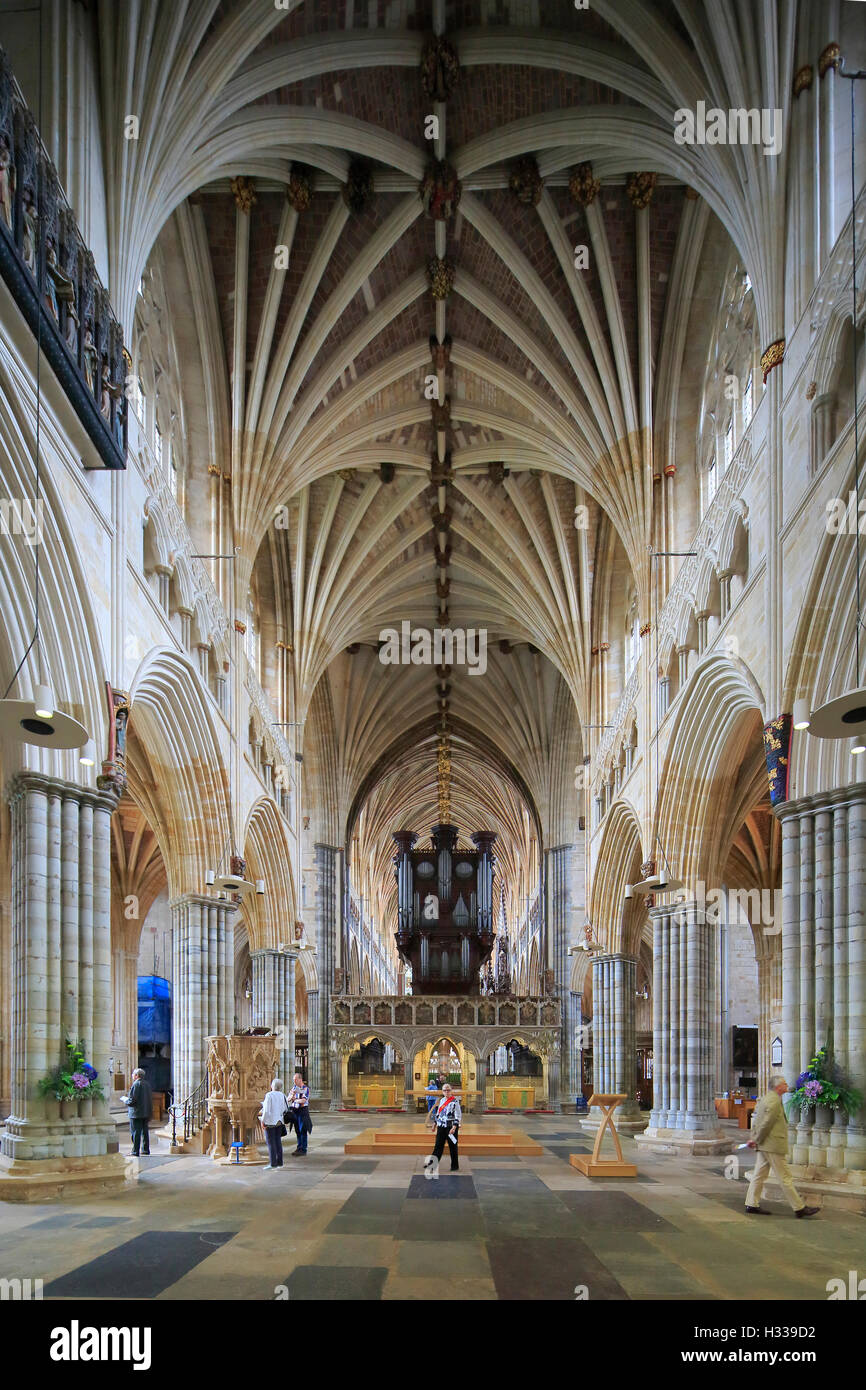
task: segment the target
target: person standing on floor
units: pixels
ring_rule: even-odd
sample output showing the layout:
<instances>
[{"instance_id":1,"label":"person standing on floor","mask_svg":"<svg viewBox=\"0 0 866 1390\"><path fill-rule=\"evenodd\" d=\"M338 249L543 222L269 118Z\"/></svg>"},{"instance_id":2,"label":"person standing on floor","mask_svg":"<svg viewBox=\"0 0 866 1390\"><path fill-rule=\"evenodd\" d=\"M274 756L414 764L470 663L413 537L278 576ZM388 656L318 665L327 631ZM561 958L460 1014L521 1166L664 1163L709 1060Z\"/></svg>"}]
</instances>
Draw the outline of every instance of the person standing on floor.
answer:
<instances>
[{"instance_id":1,"label":"person standing on floor","mask_svg":"<svg viewBox=\"0 0 866 1390\"><path fill-rule=\"evenodd\" d=\"M259 1119L263 1126L268 1147L269 1161L264 1170L283 1168L282 1136L287 1132L283 1116L289 1108L289 1100L283 1091L281 1079L275 1078L271 1084L271 1088L263 1101Z\"/></svg>"},{"instance_id":2,"label":"person standing on floor","mask_svg":"<svg viewBox=\"0 0 866 1390\"><path fill-rule=\"evenodd\" d=\"M296 1073L293 1079L294 1083L289 1094L289 1101L295 1115L295 1126L297 1131L298 1143L297 1148L293 1151L292 1156L306 1156L308 1136L312 1129L312 1125L309 1107L310 1090L299 1073Z\"/></svg>"},{"instance_id":3,"label":"person standing on floor","mask_svg":"<svg viewBox=\"0 0 866 1390\"><path fill-rule=\"evenodd\" d=\"M445 1081L442 1087L443 1094L435 1109L431 1113L430 1117L436 1136L433 1153L425 1163L425 1167L431 1167L441 1159L446 1141L449 1145L452 1172L459 1170L458 1151L458 1132L462 1117L459 1099L454 1095L451 1085Z\"/></svg>"},{"instance_id":4,"label":"person standing on floor","mask_svg":"<svg viewBox=\"0 0 866 1390\"><path fill-rule=\"evenodd\" d=\"M132 1074L132 1083L128 1095L121 1098L127 1106L132 1140L132 1156L141 1157L142 1143L144 1156L150 1156L149 1137L149 1122L152 1114L153 1102L152 1091L143 1068L136 1068Z\"/></svg>"},{"instance_id":5,"label":"person standing on floor","mask_svg":"<svg viewBox=\"0 0 866 1390\"><path fill-rule=\"evenodd\" d=\"M795 1214L799 1218L815 1215L820 1209L806 1205L794 1186L787 1161L788 1139L788 1125L781 1097L789 1090L787 1082L780 1074L771 1077L770 1090L759 1100L752 1117L752 1132L754 1137L747 1146L758 1151L758 1157L747 1192L745 1205L746 1213L767 1215L771 1213L760 1206L760 1198L767 1175L772 1171Z\"/></svg>"}]
</instances>

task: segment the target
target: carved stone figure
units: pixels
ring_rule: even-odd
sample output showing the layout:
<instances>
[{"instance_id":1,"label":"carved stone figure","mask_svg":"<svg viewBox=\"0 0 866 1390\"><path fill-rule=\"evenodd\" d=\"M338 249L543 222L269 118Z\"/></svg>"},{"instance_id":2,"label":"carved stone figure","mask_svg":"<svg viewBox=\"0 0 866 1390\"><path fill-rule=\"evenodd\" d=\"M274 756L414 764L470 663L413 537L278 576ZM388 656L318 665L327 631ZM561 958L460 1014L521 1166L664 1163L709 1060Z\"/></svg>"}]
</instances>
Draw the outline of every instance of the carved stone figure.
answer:
<instances>
[{"instance_id":1,"label":"carved stone figure","mask_svg":"<svg viewBox=\"0 0 866 1390\"><path fill-rule=\"evenodd\" d=\"M419 186L419 192L427 215L438 221L449 221L455 213L460 200L462 185L453 166L444 160L433 160L428 164L424 177Z\"/></svg>"},{"instance_id":2,"label":"carved stone figure","mask_svg":"<svg viewBox=\"0 0 866 1390\"><path fill-rule=\"evenodd\" d=\"M74 306L75 294L73 282L60 268L57 261L56 244L53 236L49 235L46 239L46 247L45 258L46 266L45 289L45 299L56 323L60 323L59 305L60 301Z\"/></svg>"},{"instance_id":3,"label":"carved stone figure","mask_svg":"<svg viewBox=\"0 0 866 1390\"><path fill-rule=\"evenodd\" d=\"M111 423L112 415L112 400L118 400L122 395L122 390L111 381L109 362L105 360L102 367L101 380L101 392L100 413L107 422Z\"/></svg>"},{"instance_id":4,"label":"carved stone figure","mask_svg":"<svg viewBox=\"0 0 866 1390\"><path fill-rule=\"evenodd\" d=\"M342 193L345 202L349 209L357 215L363 212L373 194L373 178L372 167L369 161L360 157L355 157L350 162L346 184L343 186Z\"/></svg>"},{"instance_id":5,"label":"carved stone figure","mask_svg":"<svg viewBox=\"0 0 866 1390\"><path fill-rule=\"evenodd\" d=\"M539 170L537 162L533 156L527 155L517 160L510 173L509 180L509 187L519 203L526 206L534 206L538 204L541 198L543 190L543 183Z\"/></svg>"},{"instance_id":6,"label":"carved stone figure","mask_svg":"<svg viewBox=\"0 0 866 1390\"><path fill-rule=\"evenodd\" d=\"M12 230L12 215L15 184L15 168L12 158L12 153L8 137L5 132L0 132L0 213L8 228Z\"/></svg>"},{"instance_id":7,"label":"carved stone figure","mask_svg":"<svg viewBox=\"0 0 866 1390\"><path fill-rule=\"evenodd\" d=\"M22 256L26 265L35 279L38 235L38 215L32 191L28 188L24 190L22 204Z\"/></svg>"},{"instance_id":8,"label":"carved stone figure","mask_svg":"<svg viewBox=\"0 0 866 1390\"><path fill-rule=\"evenodd\" d=\"M426 95L434 100L443 102L448 100L459 78L460 68L458 56L455 47L443 36L430 35L425 41L421 61L421 76L423 89Z\"/></svg>"},{"instance_id":9,"label":"carved stone figure","mask_svg":"<svg viewBox=\"0 0 866 1390\"><path fill-rule=\"evenodd\" d=\"M87 318L85 322L83 350L83 359L85 378L91 391L95 391L98 358L98 354L94 340L92 319Z\"/></svg>"}]
</instances>

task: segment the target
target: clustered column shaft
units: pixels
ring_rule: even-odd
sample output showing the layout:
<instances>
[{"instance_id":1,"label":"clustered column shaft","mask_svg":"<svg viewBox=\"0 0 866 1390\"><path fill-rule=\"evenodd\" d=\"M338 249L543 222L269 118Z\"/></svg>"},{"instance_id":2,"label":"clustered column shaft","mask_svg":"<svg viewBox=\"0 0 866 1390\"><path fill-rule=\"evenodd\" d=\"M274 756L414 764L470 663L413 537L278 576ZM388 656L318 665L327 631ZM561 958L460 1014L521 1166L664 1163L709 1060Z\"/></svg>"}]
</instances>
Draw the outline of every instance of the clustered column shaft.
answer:
<instances>
[{"instance_id":1,"label":"clustered column shaft","mask_svg":"<svg viewBox=\"0 0 866 1390\"><path fill-rule=\"evenodd\" d=\"M0 1149L7 1159L20 1160L104 1155L115 1134L102 1101L81 1101L72 1120L59 1119L57 1100L40 1098L37 1083L65 1058L64 1041L79 1042L107 1089L112 1017L110 922L110 817L118 802L113 792L90 790L36 773L21 773L10 783L12 888L11 1113L0 1138Z\"/></svg>"},{"instance_id":2,"label":"clustered column shaft","mask_svg":"<svg viewBox=\"0 0 866 1390\"><path fill-rule=\"evenodd\" d=\"M714 1137L720 1131L714 1105L713 1061L716 1011L715 986L716 928L698 903L691 903L652 910L654 969L653 985L654 1085L654 1104L648 1134L657 1129L687 1132Z\"/></svg>"},{"instance_id":3,"label":"clustered column shaft","mask_svg":"<svg viewBox=\"0 0 866 1390\"><path fill-rule=\"evenodd\" d=\"M295 977L297 953L265 949L252 953L252 1014L254 1026L266 1026L278 1034L278 1074L287 1088L290 1084L295 1070Z\"/></svg>"},{"instance_id":4,"label":"clustered column shaft","mask_svg":"<svg viewBox=\"0 0 866 1390\"><path fill-rule=\"evenodd\" d=\"M233 1030L234 1010L234 906L206 897L187 895L172 903L173 928L172 933L172 1072L175 1104L184 1101L202 1081L206 1067L208 1036L229 1034Z\"/></svg>"},{"instance_id":5,"label":"clustered column shaft","mask_svg":"<svg viewBox=\"0 0 866 1390\"><path fill-rule=\"evenodd\" d=\"M818 1049L830 1041L834 1060L852 1087L866 1092L866 783L781 804L775 811L782 824L783 930L782 934L783 1068L791 1086ZM816 1122L820 1115L802 1111L796 1129L793 1154L795 1162L859 1169L866 1167L866 1118L863 1108L849 1119L837 1110L830 1124Z\"/></svg>"},{"instance_id":6,"label":"clustered column shaft","mask_svg":"<svg viewBox=\"0 0 866 1390\"><path fill-rule=\"evenodd\" d=\"M636 1099L637 1077L635 1006L637 963L636 958L620 953L613 953L597 957L593 963L593 1087L598 1093L625 1094L628 1099L616 1110L617 1127L624 1121L633 1123L641 1118Z\"/></svg>"}]
</instances>

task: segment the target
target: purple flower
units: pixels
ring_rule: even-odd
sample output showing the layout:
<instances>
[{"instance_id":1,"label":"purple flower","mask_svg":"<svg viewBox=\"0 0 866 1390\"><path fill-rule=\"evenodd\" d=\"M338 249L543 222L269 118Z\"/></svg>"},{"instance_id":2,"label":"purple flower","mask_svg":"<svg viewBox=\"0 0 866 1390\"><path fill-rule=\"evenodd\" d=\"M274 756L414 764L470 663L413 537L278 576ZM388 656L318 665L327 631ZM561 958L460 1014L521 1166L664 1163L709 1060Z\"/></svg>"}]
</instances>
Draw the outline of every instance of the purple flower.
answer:
<instances>
[{"instance_id":1,"label":"purple flower","mask_svg":"<svg viewBox=\"0 0 866 1390\"><path fill-rule=\"evenodd\" d=\"M75 1087L80 1090L87 1088L90 1084L90 1078L80 1071L77 1071L72 1074L72 1080Z\"/></svg>"},{"instance_id":2,"label":"purple flower","mask_svg":"<svg viewBox=\"0 0 866 1390\"><path fill-rule=\"evenodd\" d=\"M795 1085L795 1089L799 1089L804 1086L806 1082L815 1079L814 1074L811 1070L806 1070L799 1075Z\"/></svg>"},{"instance_id":3,"label":"purple flower","mask_svg":"<svg viewBox=\"0 0 866 1390\"><path fill-rule=\"evenodd\" d=\"M86 1063L81 1066L81 1072L87 1076L92 1082L98 1075L98 1071L90 1064Z\"/></svg>"},{"instance_id":4,"label":"purple flower","mask_svg":"<svg viewBox=\"0 0 866 1390\"><path fill-rule=\"evenodd\" d=\"M823 1087L820 1081L813 1079L806 1082L804 1086L805 1094L811 1099L815 1099L823 1093Z\"/></svg>"}]
</instances>

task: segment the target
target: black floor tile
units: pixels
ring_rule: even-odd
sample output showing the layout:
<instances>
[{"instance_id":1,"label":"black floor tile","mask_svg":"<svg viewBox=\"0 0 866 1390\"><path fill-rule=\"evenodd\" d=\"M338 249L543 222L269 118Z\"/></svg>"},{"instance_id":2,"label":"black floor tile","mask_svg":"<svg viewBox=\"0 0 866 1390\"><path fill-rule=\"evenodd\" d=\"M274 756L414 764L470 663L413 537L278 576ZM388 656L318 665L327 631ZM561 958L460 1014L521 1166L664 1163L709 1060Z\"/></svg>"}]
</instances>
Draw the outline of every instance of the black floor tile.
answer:
<instances>
[{"instance_id":1,"label":"black floor tile","mask_svg":"<svg viewBox=\"0 0 866 1390\"><path fill-rule=\"evenodd\" d=\"M438 1179L429 1179L422 1175L413 1175L406 1196L410 1198L455 1200L460 1199L475 1199L477 1196L473 1176L456 1173L451 1173L446 1170Z\"/></svg>"},{"instance_id":2,"label":"black floor tile","mask_svg":"<svg viewBox=\"0 0 866 1390\"><path fill-rule=\"evenodd\" d=\"M541 1238L568 1237L579 1238L580 1227L576 1217L556 1196L548 1191L547 1197L521 1194L518 1201L509 1193L480 1194L483 1219L488 1240L509 1239L523 1236Z\"/></svg>"},{"instance_id":3,"label":"black floor tile","mask_svg":"<svg viewBox=\"0 0 866 1390\"><path fill-rule=\"evenodd\" d=\"M389 1271L383 1267L366 1267L301 1265L297 1267L286 1280L290 1301L376 1301L381 1299L382 1290Z\"/></svg>"},{"instance_id":4,"label":"black floor tile","mask_svg":"<svg viewBox=\"0 0 866 1390\"><path fill-rule=\"evenodd\" d=\"M68 1213L56 1213L32 1223L25 1228L27 1233L42 1230L61 1229L78 1225L83 1220L87 1218L85 1213L66 1212Z\"/></svg>"},{"instance_id":5,"label":"black floor tile","mask_svg":"<svg viewBox=\"0 0 866 1390\"><path fill-rule=\"evenodd\" d=\"M374 1235L396 1236L401 1216L396 1212L363 1213L343 1215L342 1212L335 1215L323 1233L327 1235Z\"/></svg>"},{"instance_id":6,"label":"black floor tile","mask_svg":"<svg viewBox=\"0 0 866 1390\"><path fill-rule=\"evenodd\" d=\"M456 1199L443 1206L437 1203L419 1202L406 1202L397 1225L396 1236L398 1240L436 1240L455 1241L478 1238L483 1235L482 1219L477 1201Z\"/></svg>"},{"instance_id":7,"label":"black floor tile","mask_svg":"<svg viewBox=\"0 0 866 1390\"><path fill-rule=\"evenodd\" d=\"M575 1301L577 1286L586 1287L590 1303L601 1300L627 1299L629 1295L581 1239L516 1237L488 1239L487 1251L499 1300L530 1301L544 1300Z\"/></svg>"},{"instance_id":8,"label":"black floor tile","mask_svg":"<svg viewBox=\"0 0 866 1390\"><path fill-rule=\"evenodd\" d=\"M132 1219L131 1217L108 1216L97 1216L86 1219L79 1220L79 1229L109 1227L126 1223Z\"/></svg>"},{"instance_id":9,"label":"black floor tile","mask_svg":"<svg viewBox=\"0 0 866 1390\"><path fill-rule=\"evenodd\" d=\"M236 1232L207 1232L206 1236L185 1231L150 1231L142 1234L51 1282L44 1289L44 1297L154 1298L213 1253L215 1246L225 1244Z\"/></svg>"},{"instance_id":10,"label":"black floor tile","mask_svg":"<svg viewBox=\"0 0 866 1390\"><path fill-rule=\"evenodd\" d=\"M485 1170L475 1174L477 1192L479 1197L493 1195L512 1196L533 1195L546 1198L551 1196L550 1190L538 1175L528 1170L508 1171Z\"/></svg>"},{"instance_id":11,"label":"black floor tile","mask_svg":"<svg viewBox=\"0 0 866 1390\"><path fill-rule=\"evenodd\" d=\"M379 1161L374 1159L362 1159L348 1158L343 1162L334 1167L332 1171L336 1173L346 1172L362 1174L375 1172L379 1165Z\"/></svg>"},{"instance_id":12,"label":"black floor tile","mask_svg":"<svg viewBox=\"0 0 866 1390\"><path fill-rule=\"evenodd\" d=\"M406 1193L403 1188L377 1188L363 1187L355 1190L338 1211L341 1216L398 1214L402 1208Z\"/></svg>"},{"instance_id":13,"label":"black floor tile","mask_svg":"<svg viewBox=\"0 0 866 1390\"><path fill-rule=\"evenodd\" d=\"M577 1216L582 1227L586 1229L626 1230L632 1232L661 1231L677 1231L675 1226L623 1191L613 1191L608 1188L603 1191L570 1190L557 1193L558 1198Z\"/></svg>"}]
</instances>

